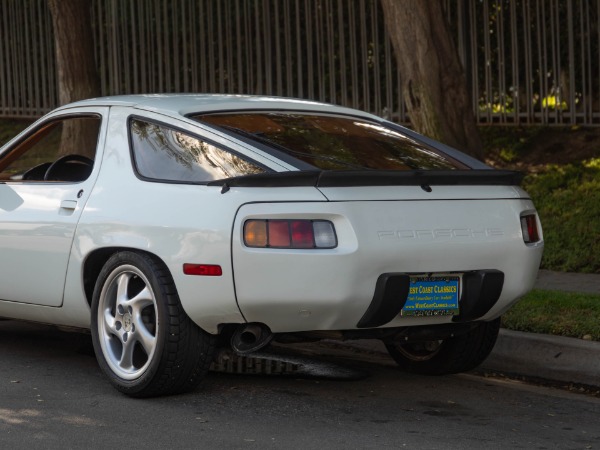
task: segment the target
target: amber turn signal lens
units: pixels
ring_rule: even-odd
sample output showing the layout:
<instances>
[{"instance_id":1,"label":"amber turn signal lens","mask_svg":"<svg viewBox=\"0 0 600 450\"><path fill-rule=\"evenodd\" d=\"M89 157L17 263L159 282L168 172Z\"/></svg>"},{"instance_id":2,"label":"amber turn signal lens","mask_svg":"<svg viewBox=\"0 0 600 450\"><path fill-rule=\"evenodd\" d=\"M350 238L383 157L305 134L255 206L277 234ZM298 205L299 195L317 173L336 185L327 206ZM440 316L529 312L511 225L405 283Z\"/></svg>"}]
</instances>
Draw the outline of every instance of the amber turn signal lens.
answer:
<instances>
[{"instance_id":1,"label":"amber turn signal lens","mask_svg":"<svg viewBox=\"0 0 600 450\"><path fill-rule=\"evenodd\" d=\"M244 241L247 246L252 247L267 247L267 222L263 220L247 220L244 226Z\"/></svg>"}]
</instances>

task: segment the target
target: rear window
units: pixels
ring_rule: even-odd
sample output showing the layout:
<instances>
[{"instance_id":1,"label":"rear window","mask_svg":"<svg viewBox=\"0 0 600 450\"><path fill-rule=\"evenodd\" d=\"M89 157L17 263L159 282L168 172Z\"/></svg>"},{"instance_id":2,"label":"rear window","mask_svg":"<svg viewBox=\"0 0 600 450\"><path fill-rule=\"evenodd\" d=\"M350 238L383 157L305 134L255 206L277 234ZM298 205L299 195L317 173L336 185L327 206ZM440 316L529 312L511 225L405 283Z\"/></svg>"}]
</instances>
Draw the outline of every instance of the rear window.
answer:
<instances>
[{"instance_id":1,"label":"rear window","mask_svg":"<svg viewBox=\"0 0 600 450\"><path fill-rule=\"evenodd\" d=\"M347 116L322 115L310 113L270 112L255 112L208 114L191 116L196 120L219 127L260 143L319 169L326 170L436 170L465 169L465 166L433 148L378 123Z\"/></svg>"},{"instance_id":2,"label":"rear window","mask_svg":"<svg viewBox=\"0 0 600 450\"><path fill-rule=\"evenodd\" d=\"M264 169L234 153L216 146L197 137L164 125L131 118L130 123L130 132L136 171L143 177L154 180L190 183L201 183L244 175L263 173Z\"/></svg>"}]
</instances>

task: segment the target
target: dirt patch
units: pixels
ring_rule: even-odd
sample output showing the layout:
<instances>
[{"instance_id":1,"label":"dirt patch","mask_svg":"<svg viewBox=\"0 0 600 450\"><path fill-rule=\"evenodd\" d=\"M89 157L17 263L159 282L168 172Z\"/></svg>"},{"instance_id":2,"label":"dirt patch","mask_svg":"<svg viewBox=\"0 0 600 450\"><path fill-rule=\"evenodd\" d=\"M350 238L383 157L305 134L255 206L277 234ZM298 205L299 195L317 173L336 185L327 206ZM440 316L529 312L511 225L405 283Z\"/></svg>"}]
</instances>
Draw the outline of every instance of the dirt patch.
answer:
<instances>
[{"instance_id":1,"label":"dirt patch","mask_svg":"<svg viewBox=\"0 0 600 450\"><path fill-rule=\"evenodd\" d=\"M495 167L509 168L533 172L548 164L562 165L572 163L576 163L594 158L600 158L600 128L587 128L575 127L571 128L553 127L538 127L516 128L502 127L494 128L480 128L485 147L488 151L489 155L486 161Z\"/></svg>"}]
</instances>

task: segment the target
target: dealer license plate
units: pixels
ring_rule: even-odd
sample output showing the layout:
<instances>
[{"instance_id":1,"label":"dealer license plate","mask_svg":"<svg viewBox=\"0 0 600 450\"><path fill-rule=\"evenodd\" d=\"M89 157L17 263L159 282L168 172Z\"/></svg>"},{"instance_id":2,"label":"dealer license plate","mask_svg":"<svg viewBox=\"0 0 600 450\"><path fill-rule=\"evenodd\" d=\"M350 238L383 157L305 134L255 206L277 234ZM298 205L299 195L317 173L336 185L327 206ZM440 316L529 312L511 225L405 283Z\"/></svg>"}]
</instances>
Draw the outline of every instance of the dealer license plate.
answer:
<instances>
[{"instance_id":1,"label":"dealer license plate","mask_svg":"<svg viewBox=\"0 0 600 450\"><path fill-rule=\"evenodd\" d=\"M447 277L412 277L411 279L409 292L406 303L401 312L401 316L438 316L457 315L459 312L458 297L459 293L459 277L455 276Z\"/></svg>"}]
</instances>

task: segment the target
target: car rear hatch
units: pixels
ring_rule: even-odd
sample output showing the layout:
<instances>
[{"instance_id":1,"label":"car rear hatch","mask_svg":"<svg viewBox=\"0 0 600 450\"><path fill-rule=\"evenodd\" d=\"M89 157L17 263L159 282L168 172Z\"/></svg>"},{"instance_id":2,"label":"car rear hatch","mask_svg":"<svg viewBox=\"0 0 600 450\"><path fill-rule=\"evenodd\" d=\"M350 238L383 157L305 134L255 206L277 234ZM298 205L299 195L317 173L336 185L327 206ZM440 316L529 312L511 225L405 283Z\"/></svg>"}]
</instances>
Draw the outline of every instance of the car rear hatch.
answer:
<instances>
[{"instance_id":1,"label":"car rear hatch","mask_svg":"<svg viewBox=\"0 0 600 450\"><path fill-rule=\"evenodd\" d=\"M473 170L457 171L374 173L370 172L324 172L245 177L231 183L239 187L313 184L329 201L321 203L255 203L242 206L236 218L233 239L233 260L238 303L247 320L264 322L267 316L274 331L294 331L328 329L349 329L366 326L398 326L448 322L464 316L466 305L465 294L470 285L479 283L477 296L484 295L486 276L502 280L493 303L480 314L486 318L495 317L531 288L541 257L542 242L528 244L524 242L520 218L526 214L535 214L534 206L524 191L516 186L520 176L513 172ZM244 243L243 224L250 219L280 220L298 219L330 221L336 229L337 247L329 249L248 248ZM377 301L394 302L403 300L399 280L399 276L424 289L451 290L457 288L456 298L462 298L462 310L426 318L427 314L410 314L406 309L384 313L385 320L364 320ZM386 294L386 283L396 286ZM390 294L392 299L376 299Z\"/></svg>"}]
</instances>

